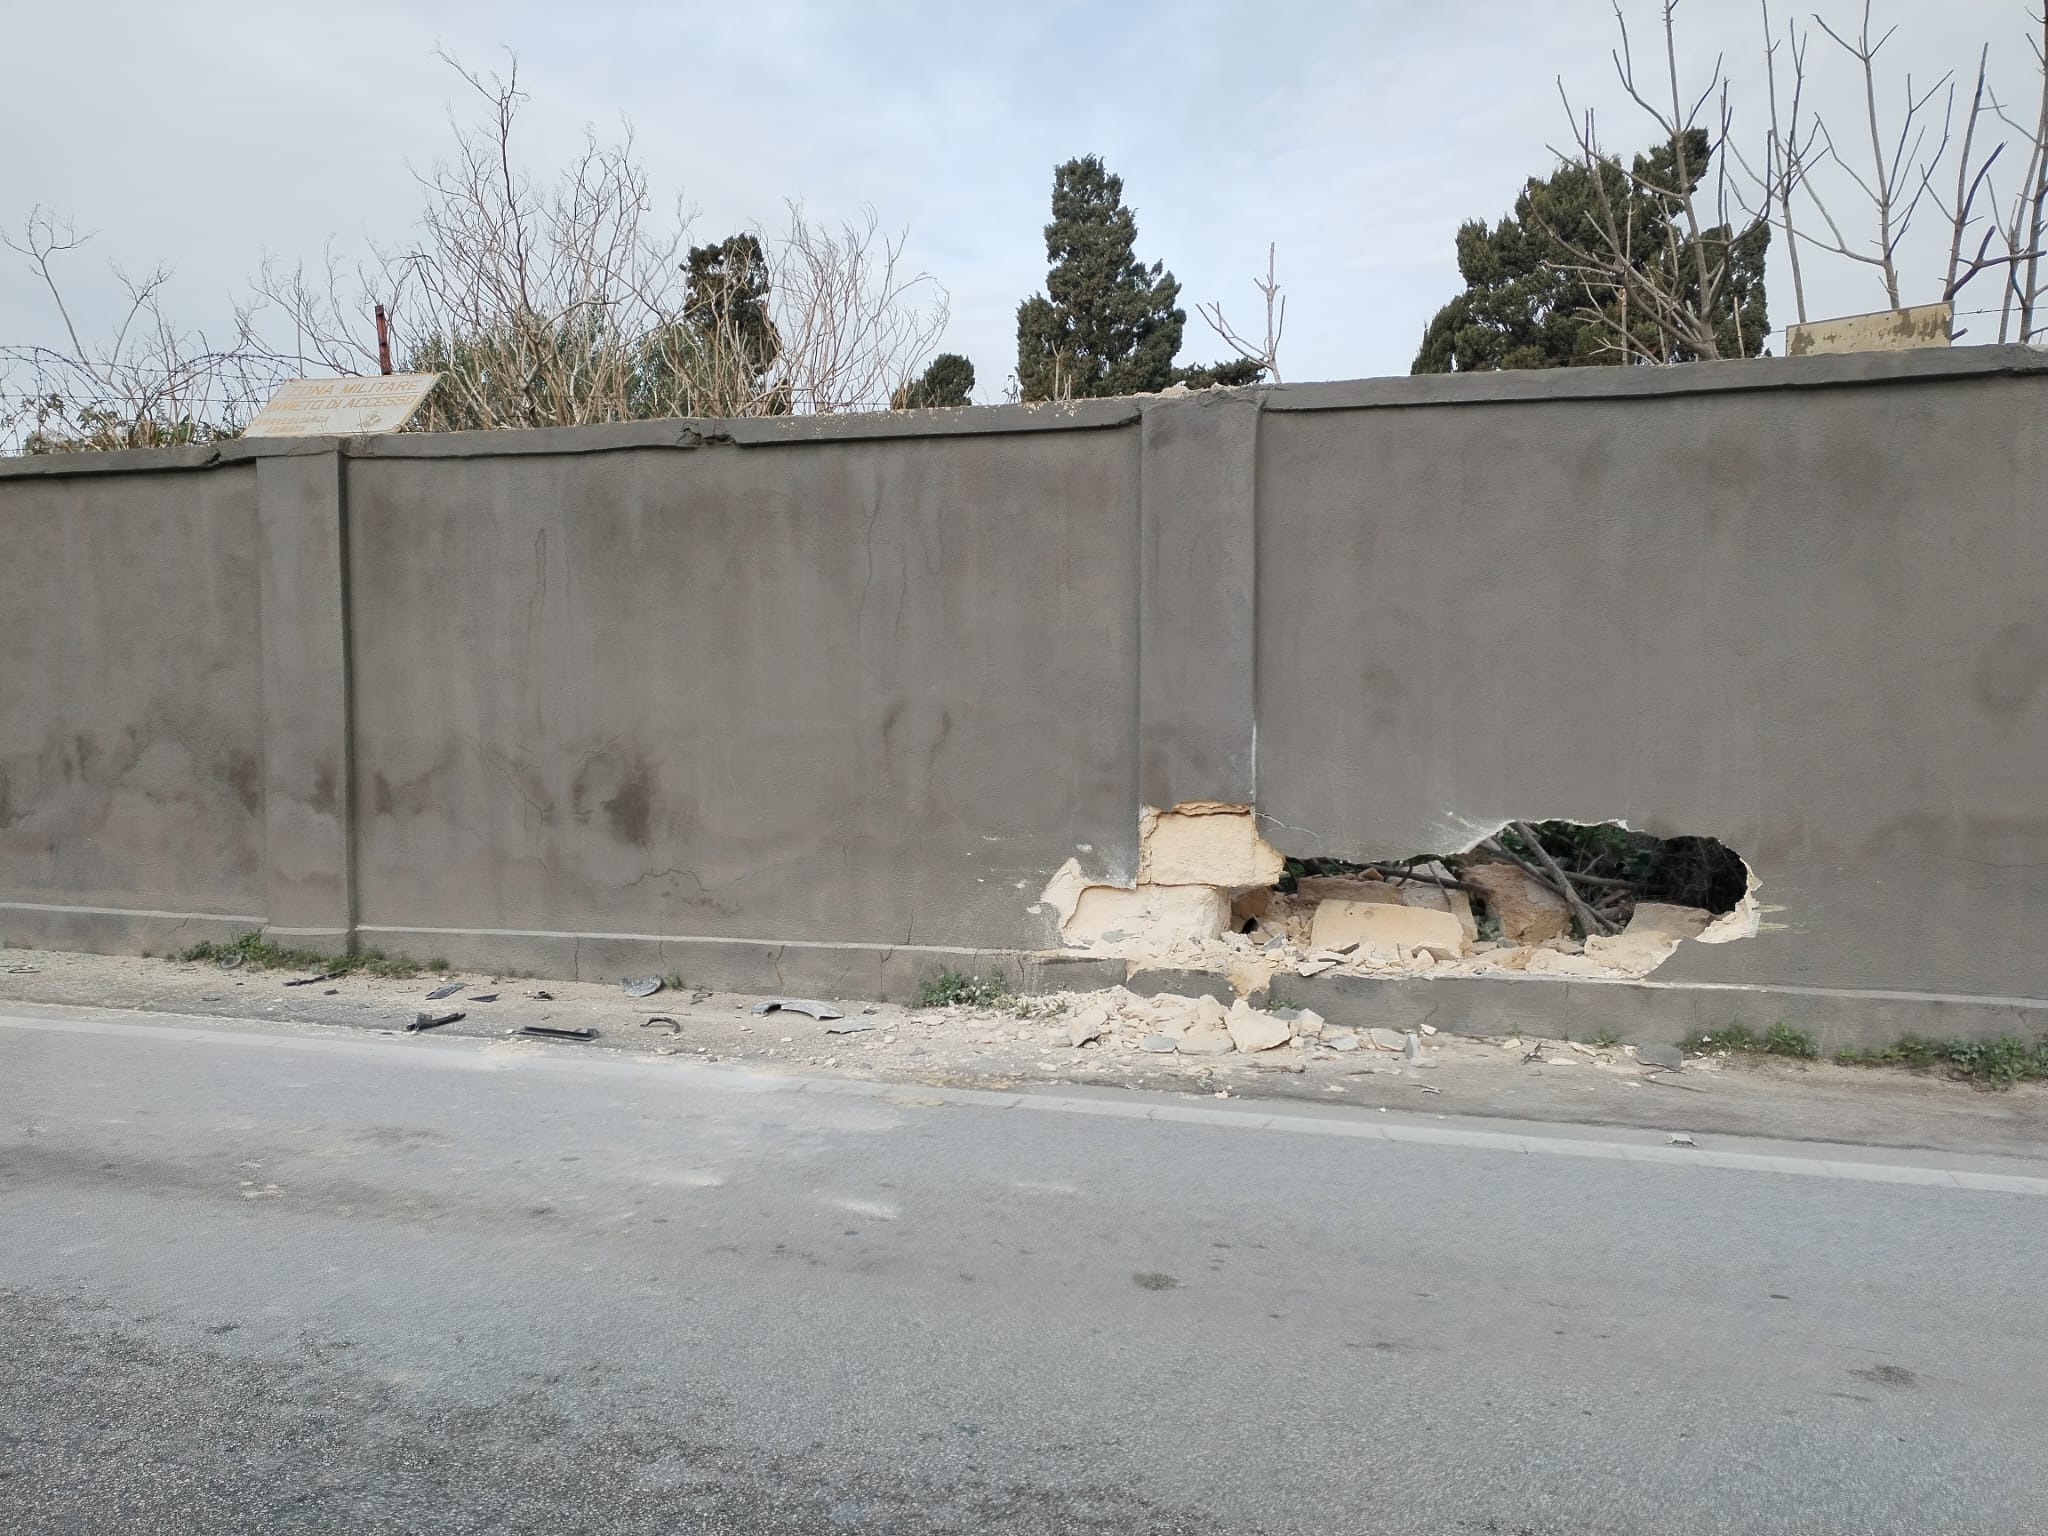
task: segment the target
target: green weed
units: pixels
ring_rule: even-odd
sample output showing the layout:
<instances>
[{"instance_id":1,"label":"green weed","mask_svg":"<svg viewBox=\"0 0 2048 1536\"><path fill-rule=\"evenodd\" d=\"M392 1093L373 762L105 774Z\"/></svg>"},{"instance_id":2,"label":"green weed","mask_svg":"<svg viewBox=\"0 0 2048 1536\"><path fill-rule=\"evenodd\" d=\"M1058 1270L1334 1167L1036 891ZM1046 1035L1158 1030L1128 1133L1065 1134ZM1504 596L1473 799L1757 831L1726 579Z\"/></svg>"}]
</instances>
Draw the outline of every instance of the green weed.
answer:
<instances>
[{"instance_id":1,"label":"green weed","mask_svg":"<svg viewBox=\"0 0 2048 1536\"><path fill-rule=\"evenodd\" d=\"M1942 1042L1909 1033L1891 1046L1870 1050L1845 1048L1834 1057L1838 1063L1851 1066L1892 1066L1924 1071L1942 1069L1951 1077L1988 1088L2005 1089L2018 1082L2048 1079L2048 1037L2040 1037L2030 1043L2012 1034L1987 1040L1950 1039Z\"/></svg>"},{"instance_id":2,"label":"green weed","mask_svg":"<svg viewBox=\"0 0 2048 1536\"><path fill-rule=\"evenodd\" d=\"M1716 1030L1702 1032L1683 1043L1686 1049L1693 1052L1717 1051L1738 1054L1761 1054L1813 1060L1819 1053L1817 1044L1812 1035L1780 1020L1760 1036L1746 1025L1732 1024Z\"/></svg>"},{"instance_id":3,"label":"green weed","mask_svg":"<svg viewBox=\"0 0 2048 1536\"><path fill-rule=\"evenodd\" d=\"M1819 1054L1818 1046L1812 1035L1780 1020L1765 1033L1763 1047L1764 1053L1806 1059L1816 1059Z\"/></svg>"},{"instance_id":4,"label":"green weed","mask_svg":"<svg viewBox=\"0 0 2048 1536\"><path fill-rule=\"evenodd\" d=\"M996 1007L1006 1002L1012 995L1009 986L999 978L970 977L948 968L926 977L920 983L914 1005L918 1008L931 1008L955 1005L979 1007Z\"/></svg>"},{"instance_id":5,"label":"green weed","mask_svg":"<svg viewBox=\"0 0 2048 1536\"><path fill-rule=\"evenodd\" d=\"M373 949L345 955L328 955L316 951L288 948L267 941L259 932L245 932L229 942L201 941L179 952L175 958L186 963L209 961L217 963L238 957L241 963L253 969L314 970L346 974L359 972L383 977L410 978L424 970L444 973L448 968L447 961L437 959L422 963L403 956L392 957Z\"/></svg>"}]
</instances>

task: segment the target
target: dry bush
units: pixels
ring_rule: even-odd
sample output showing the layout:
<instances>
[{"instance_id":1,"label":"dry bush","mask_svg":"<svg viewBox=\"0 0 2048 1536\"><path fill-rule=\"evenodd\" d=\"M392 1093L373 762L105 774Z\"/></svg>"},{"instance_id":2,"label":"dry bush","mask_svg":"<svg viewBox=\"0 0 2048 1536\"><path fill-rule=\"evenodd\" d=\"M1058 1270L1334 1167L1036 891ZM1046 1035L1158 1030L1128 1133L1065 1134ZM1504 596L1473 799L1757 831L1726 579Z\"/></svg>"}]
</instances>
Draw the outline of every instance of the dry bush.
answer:
<instances>
[{"instance_id":1,"label":"dry bush","mask_svg":"<svg viewBox=\"0 0 2048 1536\"><path fill-rule=\"evenodd\" d=\"M609 143L587 133L580 154L551 178L538 181L520 169L515 142L524 95L515 60L504 76L479 74L448 58L482 112L474 122L451 116L455 152L416 176L423 204L411 237L350 266L330 251L317 267L266 260L225 346L176 327L162 306L166 266L134 280L116 270L127 305L113 339L89 344L74 326L59 268L85 242L54 216L37 209L18 237L0 236L51 294L67 345L0 348L0 451L50 451L153 446L235 435L283 380L305 375L366 375L379 371L375 310L385 306L400 368L443 376L412 430L538 427L638 419L884 410L932 354L949 318L945 291L929 274L906 267L903 236L886 234L872 208L836 225L813 220L791 202L782 223L693 248L691 211L680 202L658 205L629 129Z\"/></svg>"},{"instance_id":2,"label":"dry bush","mask_svg":"<svg viewBox=\"0 0 2048 1536\"><path fill-rule=\"evenodd\" d=\"M20 258L53 303L64 339L60 346L0 345L0 452L105 451L195 443L235 435L281 379L240 333L225 347L173 324L162 303L172 269L160 264L140 277L109 267L121 298L121 318L110 339L87 341L73 320L62 268L92 237L39 207L30 213L18 234L0 234L0 244Z\"/></svg>"},{"instance_id":3,"label":"dry bush","mask_svg":"<svg viewBox=\"0 0 2048 1536\"><path fill-rule=\"evenodd\" d=\"M544 186L515 170L514 138L523 101L515 63L508 75L487 77L455 66L487 110L482 125L455 123L456 155L417 177L425 200L414 241L402 248L375 248L371 259L346 275L331 257L320 275L268 266L260 283L263 305L295 334L299 354L336 373L362 373L375 367L374 305L386 304L405 368L444 376L416 425L428 429L554 426L633 419L886 409L891 392L916 375L947 323L945 293L928 274L903 270L903 239L884 235L872 210L835 228L810 221L793 202L780 231L754 230L708 247L691 248L692 216L679 201L658 211L629 132L613 144L589 136L579 157Z\"/></svg>"}]
</instances>

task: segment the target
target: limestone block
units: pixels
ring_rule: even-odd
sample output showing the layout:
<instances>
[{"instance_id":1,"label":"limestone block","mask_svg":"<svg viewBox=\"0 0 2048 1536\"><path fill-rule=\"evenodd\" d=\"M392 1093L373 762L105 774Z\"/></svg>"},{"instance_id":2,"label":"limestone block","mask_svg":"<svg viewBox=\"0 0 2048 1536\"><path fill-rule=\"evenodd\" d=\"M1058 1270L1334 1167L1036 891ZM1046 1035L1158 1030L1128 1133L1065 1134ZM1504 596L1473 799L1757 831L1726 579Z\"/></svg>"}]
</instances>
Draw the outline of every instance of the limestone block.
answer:
<instances>
[{"instance_id":1,"label":"limestone block","mask_svg":"<svg viewBox=\"0 0 2048 1536\"><path fill-rule=\"evenodd\" d=\"M1163 812L1147 806L1141 813L1138 884L1170 886L1211 885L1222 887L1270 886L1281 878L1285 867L1283 856L1259 834L1253 812L1247 807L1202 802L1186 804Z\"/></svg>"},{"instance_id":2,"label":"limestone block","mask_svg":"<svg viewBox=\"0 0 2048 1536\"><path fill-rule=\"evenodd\" d=\"M1389 954L1429 947L1442 947L1462 955L1465 935L1456 916L1447 911L1368 901L1324 901L1315 910L1310 940L1318 948L1340 949L1352 945Z\"/></svg>"},{"instance_id":3,"label":"limestone block","mask_svg":"<svg viewBox=\"0 0 2048 1536\"><path fill-rule=\"evenodd\" d=\"M1482 890L1506 937L1518 945L1537 944L1570 931L1570 911L1563 899L1513 865L1501 863L1467 865L1463 879Z\"/></svg>"}]
</instances>

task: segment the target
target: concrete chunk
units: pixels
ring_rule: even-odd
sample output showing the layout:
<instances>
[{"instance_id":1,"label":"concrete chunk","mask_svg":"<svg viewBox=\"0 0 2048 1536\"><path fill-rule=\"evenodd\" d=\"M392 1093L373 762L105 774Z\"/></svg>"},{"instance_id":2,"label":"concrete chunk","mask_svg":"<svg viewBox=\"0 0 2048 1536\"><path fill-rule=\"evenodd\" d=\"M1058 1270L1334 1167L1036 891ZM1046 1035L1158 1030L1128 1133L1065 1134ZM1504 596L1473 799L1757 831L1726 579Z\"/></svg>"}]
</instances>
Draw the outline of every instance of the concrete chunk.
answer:
<instances>
[{"instance_id":1,"label":"concrete chunk","mask_svg":"<svg viewBox=\"0 0 2048 1536\"><path fill-rule=\"evenodd\" d=\"M1285 1044L1293 1037L1287 1023L1239 1002L1230 1010L1226 1026L1231 1040L1238 1051L1249 1054L1273 1049Z\"/></svg>"},{"instance_id":2,"label":"concrete chunk","mask_svg":"<svg viewBox=\"0 0 2048 1536\"><path fill-rule=\"evenodd\" d=\"M1673 953L1681 941L1678 937L1652 932L1639 933L1632 929L1613 936L1591 936L1585 942L1584 956L1607 968L1633 975L1646 975Z\"/></svg>"},{"instance_id":3,"label":"concrete chunk","mask_svg":"<svg viewBox=\"0 0 2048 1536\"><path fill-rule=\"evenodd\" d=\"M1231 1034L1222 1028L1211 1025L1198 1025L1180 1038L1176 1045L1180 1053L1190 1055L1216 1055L1233 1053L1236 1048Z\"/></svg>"},{"instance_id":4,"label":"concrete chunk","mask_svg":"<svg viewBox=\"0 0 2048 1536\"><path fill-rule=\"evenodd\" d=\"M1438 945L1455 956L1463 953L1464 938L1462 926L1454 913L1398 904L1354 901L1325 901L1316 908L1310 940L1320 950L1354 945L1389 953Z\"/></svg>"}]
</instances>

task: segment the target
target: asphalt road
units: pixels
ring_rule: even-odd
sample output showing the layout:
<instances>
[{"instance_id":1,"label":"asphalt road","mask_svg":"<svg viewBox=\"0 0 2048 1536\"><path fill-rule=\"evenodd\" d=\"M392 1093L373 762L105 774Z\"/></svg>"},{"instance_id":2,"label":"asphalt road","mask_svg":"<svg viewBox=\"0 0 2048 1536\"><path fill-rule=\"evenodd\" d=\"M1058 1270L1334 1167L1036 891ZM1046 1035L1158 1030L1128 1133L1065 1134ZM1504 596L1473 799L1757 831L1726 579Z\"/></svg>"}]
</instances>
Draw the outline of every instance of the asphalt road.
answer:
<instances>
[{"instance_id":1,"label":"asphalt road","mask_svg":"<svg viewBox=\"0 0 2048 1536\"><path fill-rule=\"evenodd\" d=\"M545 1046L329 1034L25 1009L0 1018L0 1529L10 1533L350 1532L1402 1533L1519 1536L2048 1531L2048 1356L2036 1297L2048 1264L2048 1167L1660 1137L1119 1094L1034 1099L811 1081Z\"/></svg>"}]
</instances>

